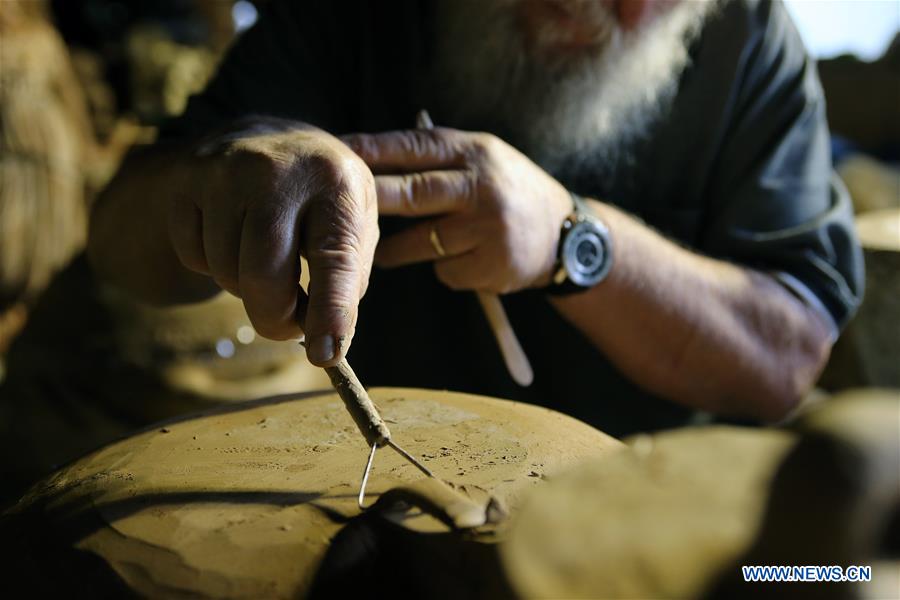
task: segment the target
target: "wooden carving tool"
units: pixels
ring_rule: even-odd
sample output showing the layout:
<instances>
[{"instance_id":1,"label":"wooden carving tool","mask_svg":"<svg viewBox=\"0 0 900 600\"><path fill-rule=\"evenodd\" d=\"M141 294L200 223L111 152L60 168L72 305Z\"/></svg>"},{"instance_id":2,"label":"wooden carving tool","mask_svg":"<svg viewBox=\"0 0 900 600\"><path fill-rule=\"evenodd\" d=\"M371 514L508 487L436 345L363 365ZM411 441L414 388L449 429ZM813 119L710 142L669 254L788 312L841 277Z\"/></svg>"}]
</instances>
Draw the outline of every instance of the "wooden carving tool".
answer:
<instances>
[{"instance_id":1,"label":"wooden carving tool","mask_svg":"<svg viewBox=\"0 0 900 600\"><path fill-rule=\"evenodd\" d=\"M361 482L358 498L358 504L361 509L365 508L364 503L365 490L376 450L380 447L387 445L396 451L428 477L434 477L433 473L392 440L391 434L378 410L345 358L342 358L335 366L324 368L331 382L357 426L371 448Z\"/></svg>"},{"instance_id":2,"label":"wooden carving tool","mask_svg":"<svg viewBox=\"0 0 900 600\"><path fill-rule=\"evenodd\" d=\"M364 509L365 490L373 462L376 449L388 445L428 477L434 477L433 473L392 440L391 434L381 415L349 364L346 358L342 358L335 366L323 368L353 420L371 448L361 481L358 499L359 509Z\"/></svg>"},{"instance_id":3,"label":"wooden carving tool","mask_svg":"<svg viewBox=\"0 0 900 600\"><path fill-rule=\"evenodd\" d=\"M513 380L525 388L533 382L533 371L528 358L521 345L509 320L503 305L497 295L484 292L476 292L477 297L490 326L500 350L506 366ZM416 118L416 126L420 129L433 129L434 125L427 110L420 110Z\"/></svg>"}]
</instances>

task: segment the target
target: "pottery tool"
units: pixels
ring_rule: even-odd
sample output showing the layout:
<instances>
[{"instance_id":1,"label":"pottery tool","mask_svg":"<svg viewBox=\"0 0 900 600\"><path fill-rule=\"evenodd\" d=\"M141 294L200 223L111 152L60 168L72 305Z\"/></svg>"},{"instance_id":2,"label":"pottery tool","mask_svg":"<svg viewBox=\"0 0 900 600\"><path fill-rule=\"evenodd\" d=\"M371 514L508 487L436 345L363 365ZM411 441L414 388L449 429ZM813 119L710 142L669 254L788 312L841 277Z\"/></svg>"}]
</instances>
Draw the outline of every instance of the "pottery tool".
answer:
<instances>
[{"instance_id":1,"label":"pottery tool","mask_svg":"<svg viewBox=\"0 0 900 600\"><path fill-rule=\"evenodd\" d=\"M361 481L358 497L358 504L361 509L365 508L363 502L367 483L377 448L388 445L428 477L434 477L433 473L392 440L391 434L378 410L345 358L343 358L334 366L324 368L331 382L357 426L371 448Z\"/></svg>"},{"instance_id":2,"label":"pottery tool","mask_svg":"<svg viewBox=\"0 0 900 600\"><path fill-rule=\"evenodd\" d=\"M376 450L381 447L387 446L393 449L428 477L434 477L433 473L392 440L391 434L377 408L362 385L346 358L342 358L336 365L324 369L332 384L361 433L371 448L361 481L358 497L358 506L364 510L365 490L373 463ZM305 342L301 340L301 345L305 346Z\"/></svg>"},{"instance_id":3,"label":"pottery tool","mask_svg":"<svg viewBox=\"0 0 900 600\"><path fill-rule=\"evenodd\" d=\"M504 307L497 295L484 292L476 292L476 296L487 319L499 348L505 364L513 380L525 388L533 382L533 371L528 358L523 349L508 318ZM427 110L420 110L416 118L416 126L420 129L433 129L434 125Z\"/></svg>"}]
</instances>

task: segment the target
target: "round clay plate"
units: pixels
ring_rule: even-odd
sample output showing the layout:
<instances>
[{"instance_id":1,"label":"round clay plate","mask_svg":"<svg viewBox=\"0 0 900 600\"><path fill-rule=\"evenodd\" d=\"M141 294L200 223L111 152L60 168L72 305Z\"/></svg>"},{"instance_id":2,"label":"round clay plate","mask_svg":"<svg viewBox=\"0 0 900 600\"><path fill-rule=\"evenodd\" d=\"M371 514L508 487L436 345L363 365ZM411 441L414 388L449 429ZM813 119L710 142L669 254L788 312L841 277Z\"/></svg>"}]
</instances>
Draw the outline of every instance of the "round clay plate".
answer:
<instances>
[{"instance_id":1,"label":"round clay plate","mask_svg":"<svg viewBox=\"0 0 900 600\"><path fill-rule=\"evenodd\" d=\"M331 393L229 406L147 430L80 459L33 488L12 511L68 520L90 513L95 524L81 533L73 545L96 555L132 589L146 596L293 597L304 594L330 541L348 518L359 514L356 498L368 448L336 394ZM370 392L397 441L442 479L487 491L514 512L521 495L555 472L584 459L602 457L623 447L618 441L574 419L540 407L470 395L414 389L375 389ZM367 503L395 485L424 477L391 449L379 449L369 483ZM409 527L425 531L445 528L438 520L424 515L407 523Z\"/></svg>"}]
</instances>

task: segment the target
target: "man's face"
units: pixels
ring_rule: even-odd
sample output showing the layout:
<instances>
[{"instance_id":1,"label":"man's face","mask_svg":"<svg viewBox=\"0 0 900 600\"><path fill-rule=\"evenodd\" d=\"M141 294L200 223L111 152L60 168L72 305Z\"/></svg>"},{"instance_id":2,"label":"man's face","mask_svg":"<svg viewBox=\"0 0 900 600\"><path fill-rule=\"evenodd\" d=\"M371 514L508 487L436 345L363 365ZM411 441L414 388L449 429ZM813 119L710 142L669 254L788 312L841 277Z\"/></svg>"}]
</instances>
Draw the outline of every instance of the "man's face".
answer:
<instances>
[{"instance_id":1,"label":"man's face","mask_svg":"<svg viewBox=\"0 0 900 600\"><path fill-rule=\"evenodd\" d=\"M575 55L586 50L597 50L607 43L614 29L624 32L634 31L649 21L659 18L682 0L520 0L511 7L516 11L518 24L526 40L526 44L533 52L562 55L571 54Z\"/></svg>"},{"instance_id":2,"label":"man's face","mask_svg":"<svg viewBox=\"0 0 900 600\"><path fill-rule=\"evenodd\" d=\"M642 134L673 93L678 77L688 62L687 46L716 2L707 0L439 0L437 76L442 89L442 113L453 116L457 126L470 127L474 124L491 124L539 162L552 167L599 149L614 152L625 142Z\"/></svg>"}]
</instances>

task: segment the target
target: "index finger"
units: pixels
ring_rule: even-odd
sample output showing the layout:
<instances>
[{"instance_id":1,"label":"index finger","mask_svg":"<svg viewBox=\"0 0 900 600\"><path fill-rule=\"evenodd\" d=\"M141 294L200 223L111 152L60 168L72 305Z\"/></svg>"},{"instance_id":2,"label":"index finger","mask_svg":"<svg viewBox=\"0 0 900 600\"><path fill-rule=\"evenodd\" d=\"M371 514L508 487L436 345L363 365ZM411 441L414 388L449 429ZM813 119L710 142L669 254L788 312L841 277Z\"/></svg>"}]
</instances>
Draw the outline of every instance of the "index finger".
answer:
<instances>
[{"instance_id":1,"label":"index finger","mask_svg":"<svg viewBox=\"0 0 900 600\"><path fill-rule=\"evenodd\" d=\"M463 150L463 135L459 131L442 128L394 131L372 134L351 134L340 137L352 150L364 160L374 173L389 173L458 168L465 167L465 154Z\"/></svg>"},{"instance_id":2,"label":"index finger","mask_svg":"<svg viewBox=\"0 0 900 600\"><path fill-rule=\"evenodd\" d=\"M462 211L473 208L477 201L477 175L471 171L444 170L402 175L379 175L375 177L379 213L383 215L396 215L412 217Z\"/></svg>"}]
</instances>

